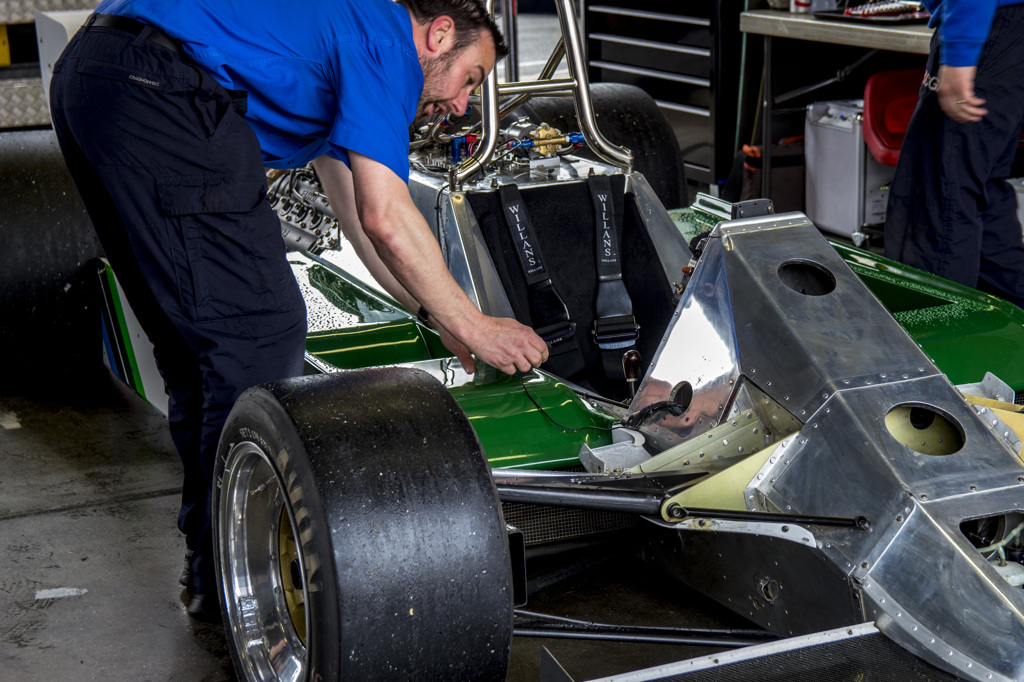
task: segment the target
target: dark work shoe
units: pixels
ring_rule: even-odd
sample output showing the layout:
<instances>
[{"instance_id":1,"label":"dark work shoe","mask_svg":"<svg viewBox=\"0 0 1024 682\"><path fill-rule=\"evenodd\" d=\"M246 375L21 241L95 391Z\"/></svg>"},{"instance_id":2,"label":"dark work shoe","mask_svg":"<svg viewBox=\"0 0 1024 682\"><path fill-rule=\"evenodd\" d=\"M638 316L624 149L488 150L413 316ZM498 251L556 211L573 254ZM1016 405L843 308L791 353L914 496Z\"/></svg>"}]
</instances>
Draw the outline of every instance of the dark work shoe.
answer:
<instances>
[{"instance_id":1,"label":"dark work shoe","mask_svg":"<svg viewBox=\"0 0 1024 682\"><path fill-rule=\"evenodd\" d=\"M188 549L190 550L186 550L183 569L179 577L179 583L191 591L192 577L192 570L191 566L195 551Z\"/></svg>"},{"instance_id":2,"label":"dark work shoe","mask_svg":"<svg viewBox=\"0 0 1024 682\"><path fill-rule=\"evenodd\" d=\"M210 623L218 623L222 621L222 616L217 593L204 594L198 593L193 595L187 608L188 615L198 621Z\"/></svg>"}]
</instances>

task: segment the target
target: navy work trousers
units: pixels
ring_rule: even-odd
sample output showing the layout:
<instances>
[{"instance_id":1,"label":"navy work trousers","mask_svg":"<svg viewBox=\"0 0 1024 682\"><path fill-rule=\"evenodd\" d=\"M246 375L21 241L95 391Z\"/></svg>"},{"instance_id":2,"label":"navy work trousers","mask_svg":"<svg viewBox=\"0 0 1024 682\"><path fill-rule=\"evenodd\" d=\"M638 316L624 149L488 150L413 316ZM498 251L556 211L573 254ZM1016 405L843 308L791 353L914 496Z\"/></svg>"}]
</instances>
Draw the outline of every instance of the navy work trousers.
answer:
<instances>
[{"instance_id":1,"label":"navy work trousers","mask_svg":"<svg viewBox=\"0 0 1024 682\"><path fill-rule=\"evenodd\" d=\"M278 219L265 199L266 182L257 139L244 118L244 93L226 91L207 72L175 50L152 41L152 28L144 27L139 34L87 24L71 41L55 67L51 90L51 114L62 152L110 262L138 319L155 347L156 360L168 392L170 433L182 460L184 479L179 526L194 553L192 591L203 594L215 590L211 537L210 492L218 439L230 408L242 390L260 383L301 374L306 330L306 309L287 259Z\"/></svg>"},{"instance_id":2,"label":"navy work trousers","mask_svg":"<svg viewBox=\"0 0 1024 682\"><path fill-rule=\"evenodd\" d=\"M1024 308L1024 249L1014 190L1007 184L1024 120L1024 4L999 8L978 65L975 90L989 113L980 122L956 123L941 110L936 93L928 87L939 70L941 48L937 33L932 42L925 83L905 138L890 191L884 238L886 256L966 285L995 294Z\"/></svg>"}]
</instances>

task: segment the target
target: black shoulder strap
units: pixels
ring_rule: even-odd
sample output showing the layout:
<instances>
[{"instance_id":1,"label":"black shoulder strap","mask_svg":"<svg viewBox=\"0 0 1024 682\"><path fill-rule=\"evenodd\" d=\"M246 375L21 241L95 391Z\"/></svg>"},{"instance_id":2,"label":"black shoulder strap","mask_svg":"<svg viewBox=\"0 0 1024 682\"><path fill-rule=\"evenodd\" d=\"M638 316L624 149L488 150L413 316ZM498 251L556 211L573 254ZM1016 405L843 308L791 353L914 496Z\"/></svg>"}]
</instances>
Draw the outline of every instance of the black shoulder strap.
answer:
<instances>
[{"instance_id":1,"label":"black shoulder strap","mask_svg":"<svg viewBox=\"0 0 1024 682\"><path fill-rule=\"evenodd\" d=\"M528 215L521 195L515 185L503 185L498 190L506 222L509 229L516 255L528 287L533 286L550 279L545 268L533 226Z\"/></svg>"},{"instance_id":2,"label":"black shoulder strap","mask_svg":"<svg viewBox=\"0 0 1024 682\"><path fill-rule=\"evenodd\" d=\"M598 279L594 307L594 324L592 332L595 343L601 349L605 374L610 378L624 378L621 360L624 353L635 348L640 331L633 314L632 303L622 277L620 224L622 215L616 211L612 196L611 184L608 176L599 175L587 178L594 208L596 245L595 254Z\"/></svg>"},{"instance_id":3,"label":"black shoulder strap","mask_svg":"<svg viewBox=\"0 0 1024 682\"><path fill-rule=\"evenodd\" d=\"M502 185L498 191L505 219L521 271L526 282L531 325L549 346L549 359L547 365L553 372L567 379L573 379L586 369L583 357L575 338L576 324L570 317L566 304L556 290L546 269L534 228L527 213L522 197L516 185Z\"/></svg>"}]
</instances>

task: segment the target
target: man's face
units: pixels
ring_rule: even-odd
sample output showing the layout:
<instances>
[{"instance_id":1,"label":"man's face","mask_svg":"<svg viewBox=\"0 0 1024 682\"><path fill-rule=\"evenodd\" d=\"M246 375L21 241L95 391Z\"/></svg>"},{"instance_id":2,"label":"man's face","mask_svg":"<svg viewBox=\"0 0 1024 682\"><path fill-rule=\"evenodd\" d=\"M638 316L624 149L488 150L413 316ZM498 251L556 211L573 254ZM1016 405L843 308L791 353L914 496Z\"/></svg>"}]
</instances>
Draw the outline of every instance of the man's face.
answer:
<instances>
[{"instance_id":1,"label":"man's face","mask_svg":"<svg viewBox=\"0 0 1024 682\"><path fill-rule=\"evenodd\" d=\"M484 31L479 34L477 39L458 52L448 51L435 57L421 57L420 61L424 76L424 86L419 105L417 123L421 123L425 119L451 112L461 116L466 110L470 93L478 87L494 67L496 60L494 42L489 32Z\"/></svg>"}]
</instances>

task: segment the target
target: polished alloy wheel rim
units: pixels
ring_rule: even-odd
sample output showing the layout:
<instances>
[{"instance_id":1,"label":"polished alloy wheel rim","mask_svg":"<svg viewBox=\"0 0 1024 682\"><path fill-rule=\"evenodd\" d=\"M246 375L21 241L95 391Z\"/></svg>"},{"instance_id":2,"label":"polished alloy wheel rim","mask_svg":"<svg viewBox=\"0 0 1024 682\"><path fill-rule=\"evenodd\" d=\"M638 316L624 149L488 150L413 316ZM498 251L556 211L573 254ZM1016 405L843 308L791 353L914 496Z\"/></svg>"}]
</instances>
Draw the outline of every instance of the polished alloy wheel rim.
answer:
<instances>
[{"instance_id":1,"label":"polished alloy wheel rim","mask_svg":"<svg viewBox=\"0 0 1024 682\"><path fill-rule=\"evenodd\" d=\"M307 634L305 570L295 542L295 522L280 480L266 453L254 443L244 442L234 446L228 454L223 477L219 514L221 570L230 629L240 661L249 680L303 680L307 669Z\"/></svg>"}]
</instances>

